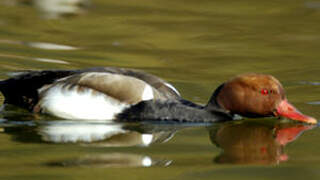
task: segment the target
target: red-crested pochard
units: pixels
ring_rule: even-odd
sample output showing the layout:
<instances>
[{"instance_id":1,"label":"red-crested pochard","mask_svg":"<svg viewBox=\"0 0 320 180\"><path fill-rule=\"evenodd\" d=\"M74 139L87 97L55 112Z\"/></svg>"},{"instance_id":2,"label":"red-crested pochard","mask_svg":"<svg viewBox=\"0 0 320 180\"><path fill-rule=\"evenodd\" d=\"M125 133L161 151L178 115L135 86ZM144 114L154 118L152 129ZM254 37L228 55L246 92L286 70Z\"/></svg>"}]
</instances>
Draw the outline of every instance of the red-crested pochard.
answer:
<instances>
[{"instance_id":1,"label":"red-crested pochard","mask_svg":"<svg viewBox=\"0 0 320 180\"><path fill-rule=\"evenodd\" d=\"M5 103L15 105L29 109L31 111L44 113L67 119L84 119L107 120L121 119L124 120L167 120L191 122L212 122L224 120L231 120L234 114L238 114L247 117L253 117L278 116L309 123L317 123L316 119L302 114L292 105L287 100L285 96L284 90L280 82L270 75L256 74L246 74L238 76L221 85L213 94L206 106L201 106L181 98L179 92L171 85L165 81L153 75L136 70L110 67L102 67L79 70L64 70L30 71L9 79L0 82L0 90L5 97Z\"/></svg>"}]
</instances>

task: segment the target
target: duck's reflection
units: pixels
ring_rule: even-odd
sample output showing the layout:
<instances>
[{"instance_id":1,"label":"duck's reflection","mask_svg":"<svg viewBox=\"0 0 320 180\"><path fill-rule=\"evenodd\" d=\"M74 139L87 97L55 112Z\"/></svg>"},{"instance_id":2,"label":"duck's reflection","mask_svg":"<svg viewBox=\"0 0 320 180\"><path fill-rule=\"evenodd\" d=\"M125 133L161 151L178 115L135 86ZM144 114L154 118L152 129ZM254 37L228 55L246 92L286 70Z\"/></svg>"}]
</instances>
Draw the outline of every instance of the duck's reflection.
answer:
<instances>
[{"instance_id":1,"label":"duck's reflection","mask_svg":"<svg viewBox=\"0 0 320 180\"><path fill-rule=\"evenodd\" d=\"M217 163L251 164L276 164L288 160L288 155L284 151L284 147L289 143L297 139L301 133L314 127L313 125L297 124L283 124L271 122L266 123L256 122L232 122L209 128L209 132L212 143L223 149L223 152L213 160Z\"/></svg>"},{"instance_id":2,"label":"duck's reflection","mask_svg":"<svg viewBox=\"0 0 320 180\"><path fill-rule=\"evenodd\" d=\"M168 128L164 127L161 129L157 128L151 124L128 124L112 123L108 124L104 123L91 123L68 121L54 121L39 126L37 131L43 141L57 143L87 143L88 145L103 146L109 147L112 146L134 146L138 145L143 146L147 146L153 143L160 143L168 141L175 133L177 129Z\"/></svg>"},{"instance_id":3,"label":"duck's reflection","mask_svg":"<svg viewBox=\"0 0 320 180\"><path fill-rule=\"evenodd\" d=\"M53 161L46 163L47 166L62 167L72 167L76 166L85 167L105 168L112 167L148 167L156 165L159 166L168 166L170 165L172 161L170 160L160 160L152 159L152 158L148 156L128 153L111 153L107 154L93 155L88 155L80 158L58 161Z\"/></svg>"},{"instance_id":4,"label":"duck's reflection","mask_svg":"<svg viewBox=\"0 0 320 180\"><path fill-rule=\"evenodd\" d=\"M17 141L27 143L62 143L77 144L94 147L113 147L136 146L148 146L154 143L162 143L167 141L172 138L177 130L184 128L183 126L167 125L158 125L147 123L115 123L95 122L73 121L60 120L58 121L16 121L12 120L8 121L5 118L1 124L4 133L12 135L14 140ZM109 167L139 167L162 166L169 166L172 162L171 160L154 158L143 154L135 154L122 152L118 152L114 149L117 152L95 153L90 153L77 157L72 157L61 159L51 160L43 165L52 167L50 166L72 167L76 166L87 167L100 167L104 168Z\"/></svg>"},{"instance_id":5,"label":"duck's reflection","mask_svg":"<svg viewBox=\"0 0 320 180\"><path fill-rule=\"evenodd\" d=\"M4 132L13 135L14 140L22 142L35 142L39 143L43 142L56 143L78 143L84 145L110 147L137 146L148 146L154 143L162 143L170 140L179 129L183 128L182 126L158 125L143 123L110 123L100 122L68 121L64 120L54 121L42 121L36 122L25 121L17 122L12 120L4 123Z\"/></svg>"}]
</instances>

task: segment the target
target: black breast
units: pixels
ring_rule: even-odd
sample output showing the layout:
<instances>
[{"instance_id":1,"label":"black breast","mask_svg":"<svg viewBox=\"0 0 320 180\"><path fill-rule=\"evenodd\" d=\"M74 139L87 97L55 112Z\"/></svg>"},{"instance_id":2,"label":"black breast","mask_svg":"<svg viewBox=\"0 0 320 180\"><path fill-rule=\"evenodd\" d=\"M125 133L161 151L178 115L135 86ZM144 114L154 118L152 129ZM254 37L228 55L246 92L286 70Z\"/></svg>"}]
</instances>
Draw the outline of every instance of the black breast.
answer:
<instances>
[{"instance_id":1,"label":"black breast","mask_svg":"<svg viewBox=\"0 0 320 180\"><path fill-rule=\"evenodd\" d=\"M123 121L164 121L187 122L201 123L210 122L216 122L223 121L232 120L232 116L230 114L220 111L208 111L202 108L189 106L182 103L178 101L170 100L165 101L153 100L148 101L143 101L133 106L117 116L118 120Z\"/></svg>"}]
</instances>

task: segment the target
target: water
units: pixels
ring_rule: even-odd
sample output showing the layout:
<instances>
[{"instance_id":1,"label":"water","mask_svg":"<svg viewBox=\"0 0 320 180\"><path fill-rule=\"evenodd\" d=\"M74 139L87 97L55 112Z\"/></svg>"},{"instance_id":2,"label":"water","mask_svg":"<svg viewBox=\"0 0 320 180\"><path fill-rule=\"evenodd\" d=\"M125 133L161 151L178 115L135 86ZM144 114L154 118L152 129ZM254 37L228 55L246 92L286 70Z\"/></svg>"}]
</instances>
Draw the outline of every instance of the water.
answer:
<instances>
[{"instance_id":1,"label":"water","mask_svg":"<svg viewBox=\"0 0 320 180\"><path fill-rule=\"evenodd\" d=\"M174 85L185 98L202 104L206 103L212 92L217 86L234 75L247 72L256 72L272 74L282 82L288 95L288 99L304 113L316 118L320 118L319 103L319 53L320 10L318 1L225 1L221 2L207 1L120 1L84 0L77 3L64 4L59 1L32 0L0 0L0 78L4 79L19 71L29 69L71 69L98 66L114 66L136 68L160 76ZM99 122L75 122L36 116L22 110L14 109L1 115L0 124L0 179L162 179L303 179L319 179L320 157L318 140L320 136L319 128L275 119L245 120L214 125L202 124L156 124L152 123L114 124ZM56 3L46 6L45 2Z\"/></svg>"}]
</instances>

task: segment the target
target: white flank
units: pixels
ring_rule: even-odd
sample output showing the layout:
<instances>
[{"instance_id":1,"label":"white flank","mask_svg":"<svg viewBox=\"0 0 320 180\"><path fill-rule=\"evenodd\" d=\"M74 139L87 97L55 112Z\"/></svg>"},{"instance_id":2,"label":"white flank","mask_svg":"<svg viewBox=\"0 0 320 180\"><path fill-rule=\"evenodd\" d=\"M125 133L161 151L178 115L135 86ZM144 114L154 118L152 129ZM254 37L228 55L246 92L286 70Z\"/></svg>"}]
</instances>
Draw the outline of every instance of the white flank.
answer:
<instances>
[{"instance_id":1,"label":"white flank","mask_svg":"<svg viewBox=\"0 0 320 180\"><path fill-rule=\"evenodd\" d=\"M104 140L117 134L124 133L127 131L123 130L121 125L117 125L111 124L113 125L99 124L79 124L71 123L73 124L67 123L56 123L54 124L50 124L45 126L41 126L39 130L39 134L41 135L43 140L45 141L57 143L66 143L73 142L71 143L82 142L91 142Z\"/></svg>"},{"instance_id":2,"label":"white flank","mask_svg":"<svg viewBox=\"0 0 320 180\"><path fill-rule=\"evenodd\" d=\"M180 96L181 96L177 89L176 88L175 89L173 85L172 87L172 85L168 83L164 83L164 84L175 92Z\"/></svg>"},{"instance_id":3,"label":"white flank","mask_svg":"<svg viewBox=\"0 0 320 180\"><path fill-rule=\"evenodd\" d=\"M40 105L44 112L59 117L68 119L105 120L111 120L119 113L126 108L130 106L117 100L102 93L95 91L91 89L85 89L84 91L78 92L76 89L78 88L67 89L69 88L64 88L60 85L56 85L49 88L42 100Z\"/></svg>"},{"instance_id":4,"label":"white flank","mask_svg":"<svg viewBox=\"0 0 320 180\"><path fill-rule=\"evenodd\" d=\"M142 96L142 100L145 101L146 100L150 100L154 98L153 91L152 87L150 85L146 84L146 85L143 92Z\"/></svg>"},{"instance_id":5,"label":"white flank","mask_svg":"<svg viewBox=\"0 0 320 180\"><path fill-rule=\"evenodd\" d=\"M147 145L146 146L152 143L153 137L153 135L151 134L142 134L141 137L143 144L143 145Z\"/></svg>"}]
</instances>

